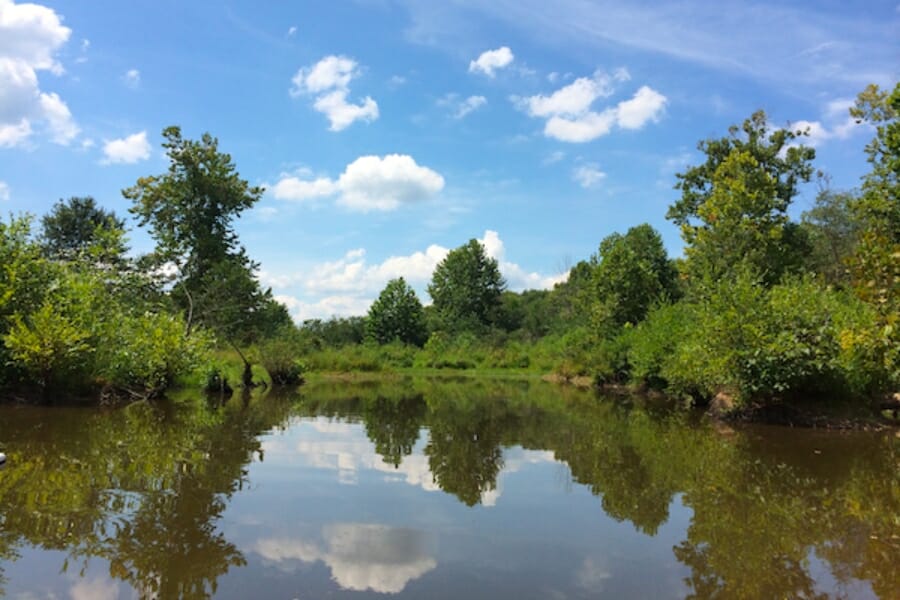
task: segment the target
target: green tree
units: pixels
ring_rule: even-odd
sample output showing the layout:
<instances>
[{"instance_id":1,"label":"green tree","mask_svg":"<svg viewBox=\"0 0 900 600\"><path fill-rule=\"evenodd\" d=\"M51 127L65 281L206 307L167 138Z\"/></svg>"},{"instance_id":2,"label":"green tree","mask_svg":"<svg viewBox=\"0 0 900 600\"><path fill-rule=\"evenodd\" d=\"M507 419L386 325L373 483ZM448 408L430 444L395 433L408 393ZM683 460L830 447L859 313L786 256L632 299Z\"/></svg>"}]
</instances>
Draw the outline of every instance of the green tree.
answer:
<instances>
[{"instance_id":1,"label":"green tree","mask_svg":"<svg viewBox=\"0 0 900 600\"><path fill-rule=\"evenodd\" d=\"M126 250L124 243L124 221L116 216L114 212L101 209L92 197L71 197L67 201L59 200L50 212L41 219L41 245L46 255L52 258L70 258L83 253L92 247L102 247L105 261L110 262L121 258Z\"/></svg>"},{"instance_id":2,"label":"green tree","mask_svg":"<svg viewBox=\"0 0 900 600\"><path fill-rule=\"evenodd\" d=\"M798 270L806 251L805 238L796 224L790 221L782 201L777 197L777 183L748 151L734 151L724 160L713 175L712 192L698 209L699 225L681 227L686 244L686 271L692 285L709 286L735 273L738 265L746 265L760 273L768 286L776 283L784 273Z\"/></svg>"},{"instance_id":3,"label":"green tree","mask_svg":"<svg viewBox=\"0 0 900 600\"><path fill-rule=\"evenodd\" d=\"M808 269L821 275L827 283L835 285L846 285L849 279L848 264L859 242L862 224L853 214L853 206L856 201L856 195L849 192L837 192L824 188L817 196L814 207L802 214L801 223L810 244L810 253L806 261Z\"/></svg>"},{"instance_id":4,"label":"green tree","mask_svg":"<svg viewBox=\"0 0 900 600\"><path fill-rule=\"evenodd\" d=\"M477 239L471 239L468 243L451 251L436 268L427 291L432 298L440 327L450 332L479 331L494 324L497 318L505 283L500 273L496 259L488 257L482 244Z\"/></svg>"},{"instance_id":5,"label":"green tree","mask_svg":"<svg viewBox=\"0 0 900 600\"><path fill-rule=\"evenodd\" d=\"M862 194L852 207L855 216L862 224L862 230L856 250L849 263L854 289L860 298L874 307L878 313L877 330L869 333L866 343L879 358L894 385L900 384L900 120L900 82L890 94L872 85L862 92L850 112L856 119L875 125L876 135L866 148L867 158L873 169L863 178Z\"/></svg>"},{"instance_id":6,"label":"green tree","mask_svg":"<svg viewBox=\"0 0 900 600\"><path fill-rule=\"evenodd\" d=\"M427 333L423 308L414 290L413 290L402 277L389 281L369 310L367 322L367 336L381 344L397 341L421 346L427 338Z\"/></svg>"},{"instance_id":7,"label":"green tree","mask_svg":"<svg viewBox=\"0 0 900 600\"><path fill-rule=\"evenodd\" d=\"M662 239L656 230L647 223L632 228L624 235L616 233L606 237L600 244L593 276L596 298L599 303L599 312L604 324L617 328L627 323L636 324L643 320L652 305L662 300L673 300L678 294L676 281L677 275L663 245Z\"/></svg>"},{"instance_id":8,"label":"green tree","mask_svg":"<svg viewBox=\"0 0 900 600\"><path fill-rule=\"evenodd\" d=\"M768 285L777 282L783 273L798 270L808 249L802 230L787 217L787 210L801 183L810 181L815 150L799 144L805 132L770 128L764 112L760 111L745 120L742 127L732 126L727 137L701 141L698 147L706 156L705 162L677 175L679 181L675 187L683 194L668 210L667 217L680 226L687 248L686 272L692 285L711 283L733 272L738 263L747 264L760 271Z\"/></svg>"},{"instance_id":9,"label":"green tree","mask_svg":"<svg viewBox=\"0 0 900 600\"><path fill-rule=\"evenodd\" d=\"M173 126L163 130L164 147L170 160L168 172L161 175L139 178L135 186L123 190L123 195L134 203L130 211L138 217L140 226L148 226L157 243L155 256L159 264L175 265L178 273L173 295L177 304L186 311L188 333L195 321L206 325L234 346L244 361L244 384L252 384L251 364L238 348L238 342L253 337L265 305L271 298L270 290L262 291L254 274L258 265L249 259L234 229L234 221L260 199L264 189L250 186L238 173L230 155L218 151L218 141L207 133L198 141L183 139L180 128Z\"/></svg>"}]
</instances>

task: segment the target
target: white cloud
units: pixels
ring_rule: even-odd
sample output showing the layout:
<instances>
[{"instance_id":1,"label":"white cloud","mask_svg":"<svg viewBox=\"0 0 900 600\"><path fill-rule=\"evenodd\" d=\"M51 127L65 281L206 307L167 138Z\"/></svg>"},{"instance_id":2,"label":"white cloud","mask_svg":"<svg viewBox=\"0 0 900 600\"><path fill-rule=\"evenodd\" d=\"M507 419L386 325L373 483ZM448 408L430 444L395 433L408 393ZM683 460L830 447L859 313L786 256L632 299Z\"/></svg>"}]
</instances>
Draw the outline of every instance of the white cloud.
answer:
<instances>
[{"instance_id":1,"label":"white cloud","mask_svg":"<svg viewBox=\"0 0 900 600\"><path fill-rule=\"evenodd\" d=\"M112 164L133 164L149 158L151 153L151 147L147 139L146 131L142 131L123 138L106 141L103 147L104 159L100 162L105 165Z\"/></svg>"},{"instance_id":2,"label":"white cloud","mask_svg":"<svg viewBox=\"0 0 900 600\"><path fill-rule=\"evenodd\" d=\"M598 69L591 78L584 77L579 78L548 96L538 95L522 99L517 99L517 103L527 111L529 115L536 117L547 117L559 115L577 116L587 111L596 99L612 95L614 88L614 82L627 80L629 76L626 70L620 69L611 76Z\"/></svg>"},{"instance_id":3,"label":"white cloud","mask_svg":"<svg viewBox=\"0 0 900 600\"><path fill-rule=\"evenodd\" d=\"M545 157L542 162L544 166L554 164L563 160L566 156L565 152L561 151L554 151Z\"/></svg>"},{"instance_id":4,"label":"white cloud","mask_svg":"<svg viewBox=\"0 0 900 600\"><path fill-rule=\"evenodd\" d=\"M602 172L596 164L586 164L575 168L572 173L573 179L583 188L587 189L595 186L606 177L606 173Z\"/></svg>"},{"instance_id":5,"label":"white cloud","mask_svg":"<svg viewBox=\"0 0 900 600\"><path fill-rule=\"evenodd\" d=\"M29 119L23 119L16 124L0 124L0 147L14 147L26 140L32 133Z\"/></svg>"},{"instance_id":6,"label":"white cloud","mask_svg":"<svg viewBox=\"0 0 900 600\"><path fill-rule=\"evenodd\" d=\"M789 124L789 130L805 133L797 138L791 145L795 146L804 145L812 147L818 147L833 139L846 140L855 133L872 129L870 124L858 123L855 118L849 115L849 110L855 103L854 99L843 98L833 100L825 104L822 113L823 121L798 120Z\"/></svg>"},{"instance_id":7,"label":"white cloud","mask_svg":"<svg viewBox=\"0 0 900 600\"><path fill-rule=\"evenodd\" d=\"M302 301L293 296L285 294L274 295L275 300L285 305L296 322L302 322L308 319L328 319L334 317L365 315L375 298L361 298L349 296L328 296L313 302Z\"/></svg>"},{"instance_id":8,"label":"white cloud","mask_svg":"<svg viewBox=\"0 0 900 600\"><path fill-rule=\"evenodd\" d=\"M316 110L326 115L330 122L329 130L334 131L341 131L357 120L371 122L379 117L379 110L376 102L370 97L365 97L360 105L347 102L347 90L337 90L318 97L313 105Z\"/></svg>"},{"instance_id":9,"label":"white cloud","mask_svg":"<svg viewBox=\"0 0 900 600\"><path fill-rule=\"evenodd\" d=\"M487 104L487 99L483 96L471 96L461 100L457 94L453 93L449 93L437 102L438 105L449 109L454 119L461 119L474 111Z\"/></svg>"},{"instance_id":10,"label":"white cloud","mask_svg":"<svg viewBox=\"0 0 900 600\"><path fill-rule=\"evenodd\" d=\"M11 195L10 192L10 188L8 184L4 181L0 181L0 201L8 201Z\"/></svg>"},{"instance_id":11,"label":"white cloud","mask_svg":"<svg viewBox=\"0 0 900 600\"><path fill-rule=\"evenodd\" d=\"M631 80L627 69L619 68L610 75L598 70L592 77L579 78L549 95L538 95L524 98L512 97L513 104L534 118L547 118L544 129L544 135L561 141L576 143L588 142L610 133L615 126L625 129L639 129L649 122L659 120L667 102L665 96L647 86L642 86L630 100L620 102L614 107L610 107L598 112L591 109L595 101L613 95L616 83Z\"/></svg>"},{"instance_id":12,"label":"white cloud","mask_svg":"<svg viewBox=\"0 0 900 600\"><path fill-rule=\"evenodd\" d=\"M817 147L833 136L819 121L811 121L802 120L791 123L790 130L805 133L796 139L800 142L796 145L804 145L812 147Z\"/></svg>"},{"instance_id":13,"label":"white cloud","mask_svg":"<svg viewBox=\"0 0 900 600\"><path fill-rule=\"evenodd\" d=\"M131 89L137 89L141 82L141 75L139 69L130 69L123 75L122 80L126 86Z\"/></svg>"},{"instance_id":14,"label":"white cloud","mask_svg":"<svg viewBox=\"0 0 900 600\"><path fill-rule=\"evenodd\" d=\"M469 72L475 73L480 72L492 78L495 77L495 71L506 67L513 62L514 56L509 47L504 46L497 49L483 52L476 60L470 61L469 68Z\"/></svg>"},{"instance_id":15,"label":"white cloud","mask_svg":"<svg viewBox=\"0 0 900 600\"><path fill-rule=\"evenodd\" d=\"M386 211L395 209L403 204L425 200L439 193L444 188L444 179L440 174L426 167L420 166L409 156L393 154L384 157L370 156L362 156L350 164L337 181L341 192L337 203L353 210L363 211L378 210Z\"/></svg>"},{"instance_id":16,"label":"white cloud","mask_svg":"<svg viewBox=\"0 0 900 600\"><path fill-rule=\"evenodd\" d=\"M437 195L444 187L444 178L432 169L418 165L411 156L393 154L382 157L374 156L361 156L348 165L336 181L323 177L313 180L304 180L294 176L284 177L272 187L272 193L277 199L298 201L337 195L336 203L351 210L365 212L374 210L383 211L395 210L402 205L422 201Z\"/></svg>"},{"instance_id":17,"label":"white cloud","mask_svg":"<svg viewBox=\"0 0 900 600\"><path fill-rule=\"evenodd\" d=\"M608 134L611 130L616 120L615 112L610 108L600 113L588 112L575 118L569 118L555 115L546 122L544 130L545 136L566 142L577 143L588 142Z\"/></svg>"},{"instance_id":18,"label":"white cloud","mask_svg":"<svg viewBox=\"0 0 900 600\"><path fill-rule=\"evenodd\" d=\"M0 0L0 147L14 147L23 143L33 134L32 122L44 123L52 142L63 145L69 144L79 131L66 104L57 94L42 92L39 85L38 72L47 71L59 76L65 71L55 57L59 49L70 38L71 30L63 26L60 18L52 9L35 4L17 4L9 0Z\"/></svg>"},{"instance_id":19,"label":"white cloud","mask_svg":"<svg viewBox=\"0 0 900 600\"><path fill-rule=\"evenodd\" d=\"M617 124L624 129L639 129L649 122L658 122L667 102L666 97L647 86L642 86L632 99L618 103L617 111Z\"/></svg>"},{"instance_id":20,"label":"white cloud","mask_svg":"<svg viewBox=\"0 0 900 600\"><path fill-rule=\"evenodd\" d=\"M296 33L298 29L296 26L290 26L288 30L287 35L289 37L293 37Z\"/></svg>"},{"instance_id":21,"label":"white cloud","mask_svg":"<svg viewBox=\"0 0 900 600\"><path fill-rule=\"evenodd\" d=\"M338 189L336 183L330 179L324 177L311 180L304 180L294 176L281 178L271 189L275 198L282 199L300 201L330 196L334 194Z\"/></svg>"},{"instance_id":22,"label":"white cloud","mask_svg":"<svg viewBox=\"0 0 900 600\"><path fill-rule=\"evenodd\" d=\"M331 55L324 58L313 66L301 68L292 79L293 86L290 90L290 95L295 98L305 95L315 95L314 109L326 115L330 122L330 131L341 131L358 120L369 122L379 118L379 110L377 104L371 97L367 96L358 104L348 103L349 83L360 74L356 61L347 57Z\"/></svg>"},{"instance_id":23,"label":"white cloud","mask_svg":"<svg viewBox=\"0 0 900 600\"><path fill-rule=\"evenodd\" d=\"M67 106L59 97L56 93L52 93L48 94L42 93L39 100L40 106L46 122L52 141L61 145L67 145L80 133L80 128L75 124L70 111Z\"/></svg>"}]
</instances>

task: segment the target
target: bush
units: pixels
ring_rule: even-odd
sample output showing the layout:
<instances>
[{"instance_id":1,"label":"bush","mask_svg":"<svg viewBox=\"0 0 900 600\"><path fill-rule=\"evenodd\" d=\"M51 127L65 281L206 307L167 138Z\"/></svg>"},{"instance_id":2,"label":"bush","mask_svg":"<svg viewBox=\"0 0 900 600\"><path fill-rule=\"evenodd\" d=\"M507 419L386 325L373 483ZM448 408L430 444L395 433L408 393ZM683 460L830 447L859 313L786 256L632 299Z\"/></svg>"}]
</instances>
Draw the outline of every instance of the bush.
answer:
<instances>
[{"instance_id":1,"label":"bush","mask_svg":"<svg viewBox=\"0 0 900 600\"><path fill-rule=\"evenodd\" d=\"M628 351L628 361L631 367L631 377L633 381L657 389L664 389L669 383L662 373L679 347L688 337L691 331L696 325L696 317L692 306L684 301L670 305L662 305L651 310L646 319L634 331Z\"/></svg>"},{"instance_id":2,"label":"bush","mask_svg":"<svg viewBox=\"0 0 900 600\"><path fill-rule=\"evenodd\" d=\"M670 391L699 398L709 397L722 390L733 394L739 405L752 400L759 405L790 398L861 394L883 385L889 377L883 363L866 351L874 346L866 336L876 334L870 325L875 320L866 307L847 295L824 287L812 278L790 279L767 290L751 275L746 273L716 285L707 298L690 305L657 310L639 329L631 354L635 377L650 380L656 378L668 385Z\"/></svg>"},{"instance_id":3,"label":"bush","mask_svg":"<svg viewBox=\"0 0 900 600\"><path fill-rule=\"evenodd\" d=\"M136 315L123 315L108 324L108 334L98 346L97 374L113 387L153 394L158 394L173 384L179 375L196 369L204 359L211 344L211 339L202 331L195 330L190 336L185 335L184 321L177 316L161 313L147 313Z\"/></svg>"},{"instance_id":4,"label":"bush","mask_svg":"<svg viewBox=\"0 0 900 600\"><path fill-rule=\"evenodd\" d=\"M89 368L90 355L93 349L90 343L90 332L61 312L50 303L45 303L34 313L26 318L16 315L9 333L3 339L12 359L42 387L48 388L65 383L82 383L84 374ZM77 381L69 381L73 376Z\"/></svg>"},{"instance_id":5,"label":"bush","mask_svg":"<svg viewBox=\"0 0 900 600\"><path fill-rule=\"evenodd\" d=\"M302 382L302 365L299 358L299 343L298 336L292 335L288 332L283 332L274 337L261 343L259 349L262 366L266 369L274 385L294 385Z\"/></svg>"}]
</instances>

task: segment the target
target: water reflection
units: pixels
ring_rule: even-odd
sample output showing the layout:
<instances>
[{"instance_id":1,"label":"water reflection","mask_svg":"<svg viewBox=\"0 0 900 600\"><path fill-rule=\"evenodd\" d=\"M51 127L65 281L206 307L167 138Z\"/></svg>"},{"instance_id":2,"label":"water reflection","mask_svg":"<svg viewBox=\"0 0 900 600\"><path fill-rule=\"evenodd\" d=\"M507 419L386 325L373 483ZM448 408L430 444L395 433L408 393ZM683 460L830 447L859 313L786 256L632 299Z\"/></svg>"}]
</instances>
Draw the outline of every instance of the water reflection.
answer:
<instances>
[{"instance_id":1,"label":"water reflection","mask_svg":"<svg viewBox=\"0 0 900 600\"><path fill-rule=\"evenodd\" d=\"M900 455L894 435L821 433L759 427L720 432L692 415L674 414L540 383L412 380L356 384L318 383L281 397L237 398L214 408L197 399L163 407L140 404L116 411L0 407L0 446L11 462L0 474L0 593L101 598L137 595L149 597L242 597L238 590L283 583L286 594L309 588L308 598L337 591L424 596L542 597L645 596L696 597L893 597L900 583ZM453 582L478 580L475 589Z\"/></svg>"},{"instance_id":2,"label":"water reflection","mask_svg":"<svg viewBox=\"0 0 900 600\"><path fill-rule=\"evenodd\" d=\"M304 562L322 561L330 568L334 581L344 589L360 591L371 590L381 593L400 593L410 581L418 578L436 567L437 563L431 555L430 544L423 532L405 528L398 528L375 524L340 523L329 525L322 529L322 542L291 538L262 538L256 545L256 552L268 560L280 563L293 560Z\"/></svg>"}]
</instances>

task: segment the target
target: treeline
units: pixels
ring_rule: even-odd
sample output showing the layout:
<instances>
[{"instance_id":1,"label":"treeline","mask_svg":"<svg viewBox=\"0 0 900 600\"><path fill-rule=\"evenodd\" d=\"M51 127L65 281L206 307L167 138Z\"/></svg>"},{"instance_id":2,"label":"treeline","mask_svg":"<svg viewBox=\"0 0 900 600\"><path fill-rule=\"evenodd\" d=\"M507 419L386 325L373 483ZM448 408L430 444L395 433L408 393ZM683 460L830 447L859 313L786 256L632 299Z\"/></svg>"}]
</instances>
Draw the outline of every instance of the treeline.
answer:
<instances>
[{"instance_id":1,"label":"treeline","mask_svg":"<svg viewBox=\"0 0 900 600\"><path fill-rule=\"evenodd\" d=\"M718 395L730 407L761 405L785 399L829 397L880 399L900 388L900 296L900 84L890 94L872 85L860 94L850 114L876 134L865 150L871 167L858 191L834 191L823 184L813 206L796 222L788 213L801 185L815 179L815 150L802 144L806 132L773 128L760 111L722 137L699 142L705 160L677 175L678 198L666 216L680 227L685 245L684 258L669 259L658 233L647 223L603 239L594 255L574 266L567 281L548 291L508 292L494 262L475 239L451 252L436 270L428 290L433 303L425 308L402 278L389 283L365 318L306 321L299 331L308 367L326 370L375 370L386 367L519 368L660 390L703 403Z\"/></svg>"},{"instance_id":2,"label":"treeline","mask_svg":"<svg viewBox=\"0 0 900 600\"><path fill-rule=\"evenodd\" d=\"M403 278L390 281L364 317L306 321L298 327L255 277L258 265L249 258L234 230L232 222L259 200L263 191L240 178L231 159L207 133L199 141L184 139L176 126L163 131L170 167L164 174L142 178L123 192L140 227L146 227L157 245L147 256L128 256L123 220L84 197L59 202L37 227L29 215L0 224L0 385L10 395L36 387L44 393L151 397L180 382L224 391L236 384L250 387L267 377L272 383L297 383L305 370L346 371L400 368L519 369L656 389L704 403L716 395L739 407L798 397L882 398L900 388L900 84L890 94L872 85L860 94L850 114L876 133L865 150L871 167L858 191L836 191L823 187L813 208L796 221L788 213L801 185L815 178L815 150L802 144L804 132L773 128L760 111L722 137L699 142L705 160L677 175L679 197L666 216L682 229L684 258L670 259L657 232L647 223L604 238L595 254L572 267L567 281L548 291L509 292L495 261L475 239L455 249L439 264L427 289L432 304L425 306Z\"/></svg>"}]
</instances>

